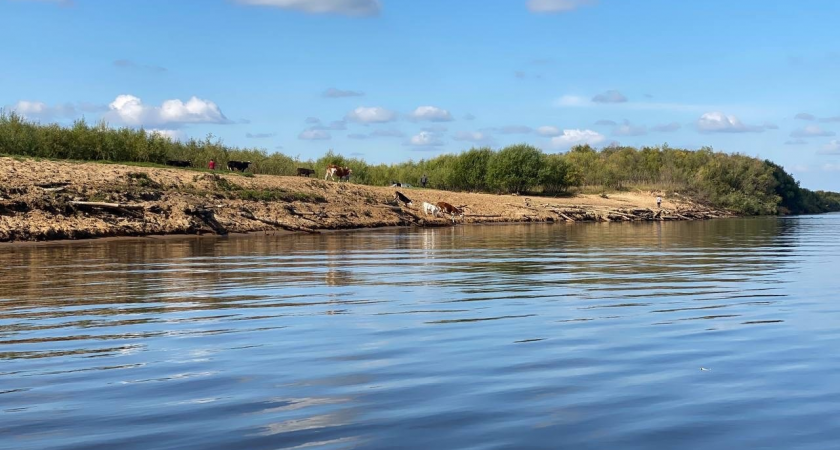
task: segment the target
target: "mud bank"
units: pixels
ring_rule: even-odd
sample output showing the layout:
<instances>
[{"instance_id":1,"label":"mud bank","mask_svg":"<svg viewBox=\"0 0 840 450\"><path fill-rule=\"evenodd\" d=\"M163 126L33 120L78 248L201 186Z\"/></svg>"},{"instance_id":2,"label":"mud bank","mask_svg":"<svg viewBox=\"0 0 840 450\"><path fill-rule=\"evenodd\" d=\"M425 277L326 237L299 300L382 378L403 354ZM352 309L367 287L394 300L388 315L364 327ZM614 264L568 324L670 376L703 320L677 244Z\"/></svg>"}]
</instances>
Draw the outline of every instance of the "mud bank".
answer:
<instances>
[{"instance_id":1,"label":"mud bank","mask_svg":"<svg viewBox=\"0 0 840 450\"><path fill-rule=\"evenodd\" d=\"M396 188L367 186L298 177L260 176L248 177L232 174L213 174L190 170L67 162L22 160L0 157L0 242L35 241L108 237L182 234L220 234L283 230L316 233L320 230L332 230L397 226L451 226L451 220L424 216L420 208L423 201L432 203L443 201L465 208L465 217L456 222L468 223L690 220L729 217L733 214L699 205L686 198L666 198L660 210L655 206L655 193L645 192L611 194L608 199L592 195L558 198L459 193L426 189L399 189L413 201L412 208L397 204L393 199Z\"/></svg>"}]
</instances>

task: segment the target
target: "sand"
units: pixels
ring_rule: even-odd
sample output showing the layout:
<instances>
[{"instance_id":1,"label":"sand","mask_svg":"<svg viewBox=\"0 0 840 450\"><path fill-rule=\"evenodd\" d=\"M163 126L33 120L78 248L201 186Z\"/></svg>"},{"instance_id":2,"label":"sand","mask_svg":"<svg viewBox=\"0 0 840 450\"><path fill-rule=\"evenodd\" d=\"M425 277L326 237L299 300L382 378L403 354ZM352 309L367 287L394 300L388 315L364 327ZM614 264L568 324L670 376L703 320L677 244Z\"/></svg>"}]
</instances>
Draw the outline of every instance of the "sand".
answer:
<instances>
[{"instance_id":1,"label":"sand","mask_svg":"<svg viewBox=\"0 0 840 450\"><path fill-rule=\"evenodd\" d=\"M263 175L248 177L227 173L212 174L193 170L55 161L41 161L0 157L0 242L36 241L124 236L187 234L220 234L278 230L311 231L398 226L452 226L450 218L425 217L421 209L422 202L444 201L464 208L465 216L456 218L456 223L677 220L725 217L732 214L700 205L686 198L665 198L661 210L656 207L657 192L626 192L611 194L606 198L596 195L578 195L561 198L450 192L430 189L377 187L312 178ZM398 205L393 197L397 189L412 200L413 206Z\"/></svg>"}]
</instances>

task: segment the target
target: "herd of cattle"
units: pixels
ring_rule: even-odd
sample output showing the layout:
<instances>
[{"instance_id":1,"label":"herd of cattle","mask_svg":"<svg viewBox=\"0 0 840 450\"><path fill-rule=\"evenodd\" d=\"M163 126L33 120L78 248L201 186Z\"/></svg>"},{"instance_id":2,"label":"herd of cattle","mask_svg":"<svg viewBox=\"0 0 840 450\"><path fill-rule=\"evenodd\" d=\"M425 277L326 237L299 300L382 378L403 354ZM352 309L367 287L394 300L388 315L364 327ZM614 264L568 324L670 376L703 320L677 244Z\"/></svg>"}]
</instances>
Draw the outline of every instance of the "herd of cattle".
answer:
<instances>
[{"instance_id":1,"label":"herd of cattle","mask_svg":"<svg viewBox=\"0 0 840 450\"><path fill-rule=\"evenodd\" d=\"M251 161L238 161L232 160L227 162L227 169L230 171L236 171L245 172L249 168L252 163ZM167 160L165 165L176 167L192 167L192 162L188 160Z\"/></svg>"},{"instance_id":2,"label":"herd of cattle","mask_svg":"<svg viewBox=\"0 0 840 450\"><path fill-rule=\"evenodd\" d=\"M456 207L446 202L441 201L433 204L424 201L422 204L422 210L426 216L431 215L435 217L449 215L454 224L456 216L463 219L464 215L464 206ZM333 180L337 177L339 181L348 181L352 173L352 169L331 164L326 169L324 180L329 178ZM228 171L246 171L252 163L249 161L228 161L227 165ZM413 202L403 193L396 191L394 198L397 202L409 207L413 207ZM166 164L170 166L179 167L192 167L191 161L185 160L167 160ZM315 170L307 168L297 168L297 175L308 177L316 173Z\"/></svg>"}]
</instances>

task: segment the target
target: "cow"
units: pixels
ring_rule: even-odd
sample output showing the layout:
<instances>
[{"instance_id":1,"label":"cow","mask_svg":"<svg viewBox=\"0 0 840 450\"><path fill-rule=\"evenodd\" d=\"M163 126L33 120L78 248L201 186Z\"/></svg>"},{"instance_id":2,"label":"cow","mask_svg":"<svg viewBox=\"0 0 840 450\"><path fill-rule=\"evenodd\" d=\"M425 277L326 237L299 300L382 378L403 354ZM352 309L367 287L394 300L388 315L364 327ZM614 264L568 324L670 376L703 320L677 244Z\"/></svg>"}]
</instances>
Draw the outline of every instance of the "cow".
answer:
<instances>
[{"instance_id":1,"label":"cow","mask_svg":"<svg viewBox=\"0 0 840 450\"><path fill-rule=\"evenodd\" d=\"M442 202L437 202L436 206L443 212L450 215L453 223L455 222L455 216L458 215L463 219L464 215L463 209L454 206L448 203L440 201Z\"/></svg>"},{"instance_id":2,"label":"cow","mask_svg":"<svg viewBox=\"0 0 840 450\"><path fill-rule=\"evenodd\" d=\"M401 202L407 206L412 206L412 201L407 197L405 195L398 191L395 192L395 197L393 198L399 202Z\"/></svg>"},{"instance_id":3,"label":"cow","mask_svg":"<svg viewBox=\"0 0 840 450\"><path fill-rule=\"evenodd\" d=\"M298 176L302 176L309 177L310 175L315 174L315 170L307 168L297 168L297 174Z\"/></svg>"},{"instance_id":4,"label":"cow","mask_svg":"<svg viewBox=\"0 0 840 450\"><path fill-rule=\"evenodd\" d=\"M180 167L189 167L192 165L190 160L167 160L165 164L169 166Z\"/></svg>"},{"instance_id":5,"label":"cow","mask_svg":"<svg viewBox=\"0 0 840 450\"><path fill-rule=\"evenodd\" d=\"M331 163L327 168L324 180L326 181L328 177L334 181L336 176L339 178L339 182L343 180L348 181L353 171L347 167L340 167Z\"/></svg>"},{"instance_id":6,"label":"cow","mask_svg":"<svg viewBox=\"0 0 840 450\"><path fill-rule=\"evenodd\" d=\"M232 160L227 162L227 167L229 171L242 171L242 172L246 171L251 164L251 161L234 161Z\"/></svg>"},{"instance_id":7,"label":"cow","mask_svg":"<svg viewBox=\"0 0 840 450\"><path fill-rule=\"evenodd\" d=\"M425 215L427 215L431 214L435 217L438 217L438 214L441 213L441 209L439 208L435 205L425 202L423 202L422 207Z\"/></svg>"}]
</instances>

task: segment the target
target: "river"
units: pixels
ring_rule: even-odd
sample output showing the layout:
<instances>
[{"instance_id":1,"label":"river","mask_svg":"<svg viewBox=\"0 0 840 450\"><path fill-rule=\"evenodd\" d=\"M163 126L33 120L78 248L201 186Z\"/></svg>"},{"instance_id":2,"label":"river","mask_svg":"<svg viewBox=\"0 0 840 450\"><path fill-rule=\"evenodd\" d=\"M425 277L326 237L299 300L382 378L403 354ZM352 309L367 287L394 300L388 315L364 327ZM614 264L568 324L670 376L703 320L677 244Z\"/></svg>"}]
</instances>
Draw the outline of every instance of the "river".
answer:
<instances>
[{"instance_id":1,"label":"river","mask_svg":"<svg viewBox=\"0 0 840 450\"><path fill-rule=\"evenodd\" d=\"M0 247L0 448L5 449L427 449L837 449L840 434L840 215L755 218L677 223L468 226L440 229L392 229L327 234L97 241Z\"/></svg>"}]
</instances>

